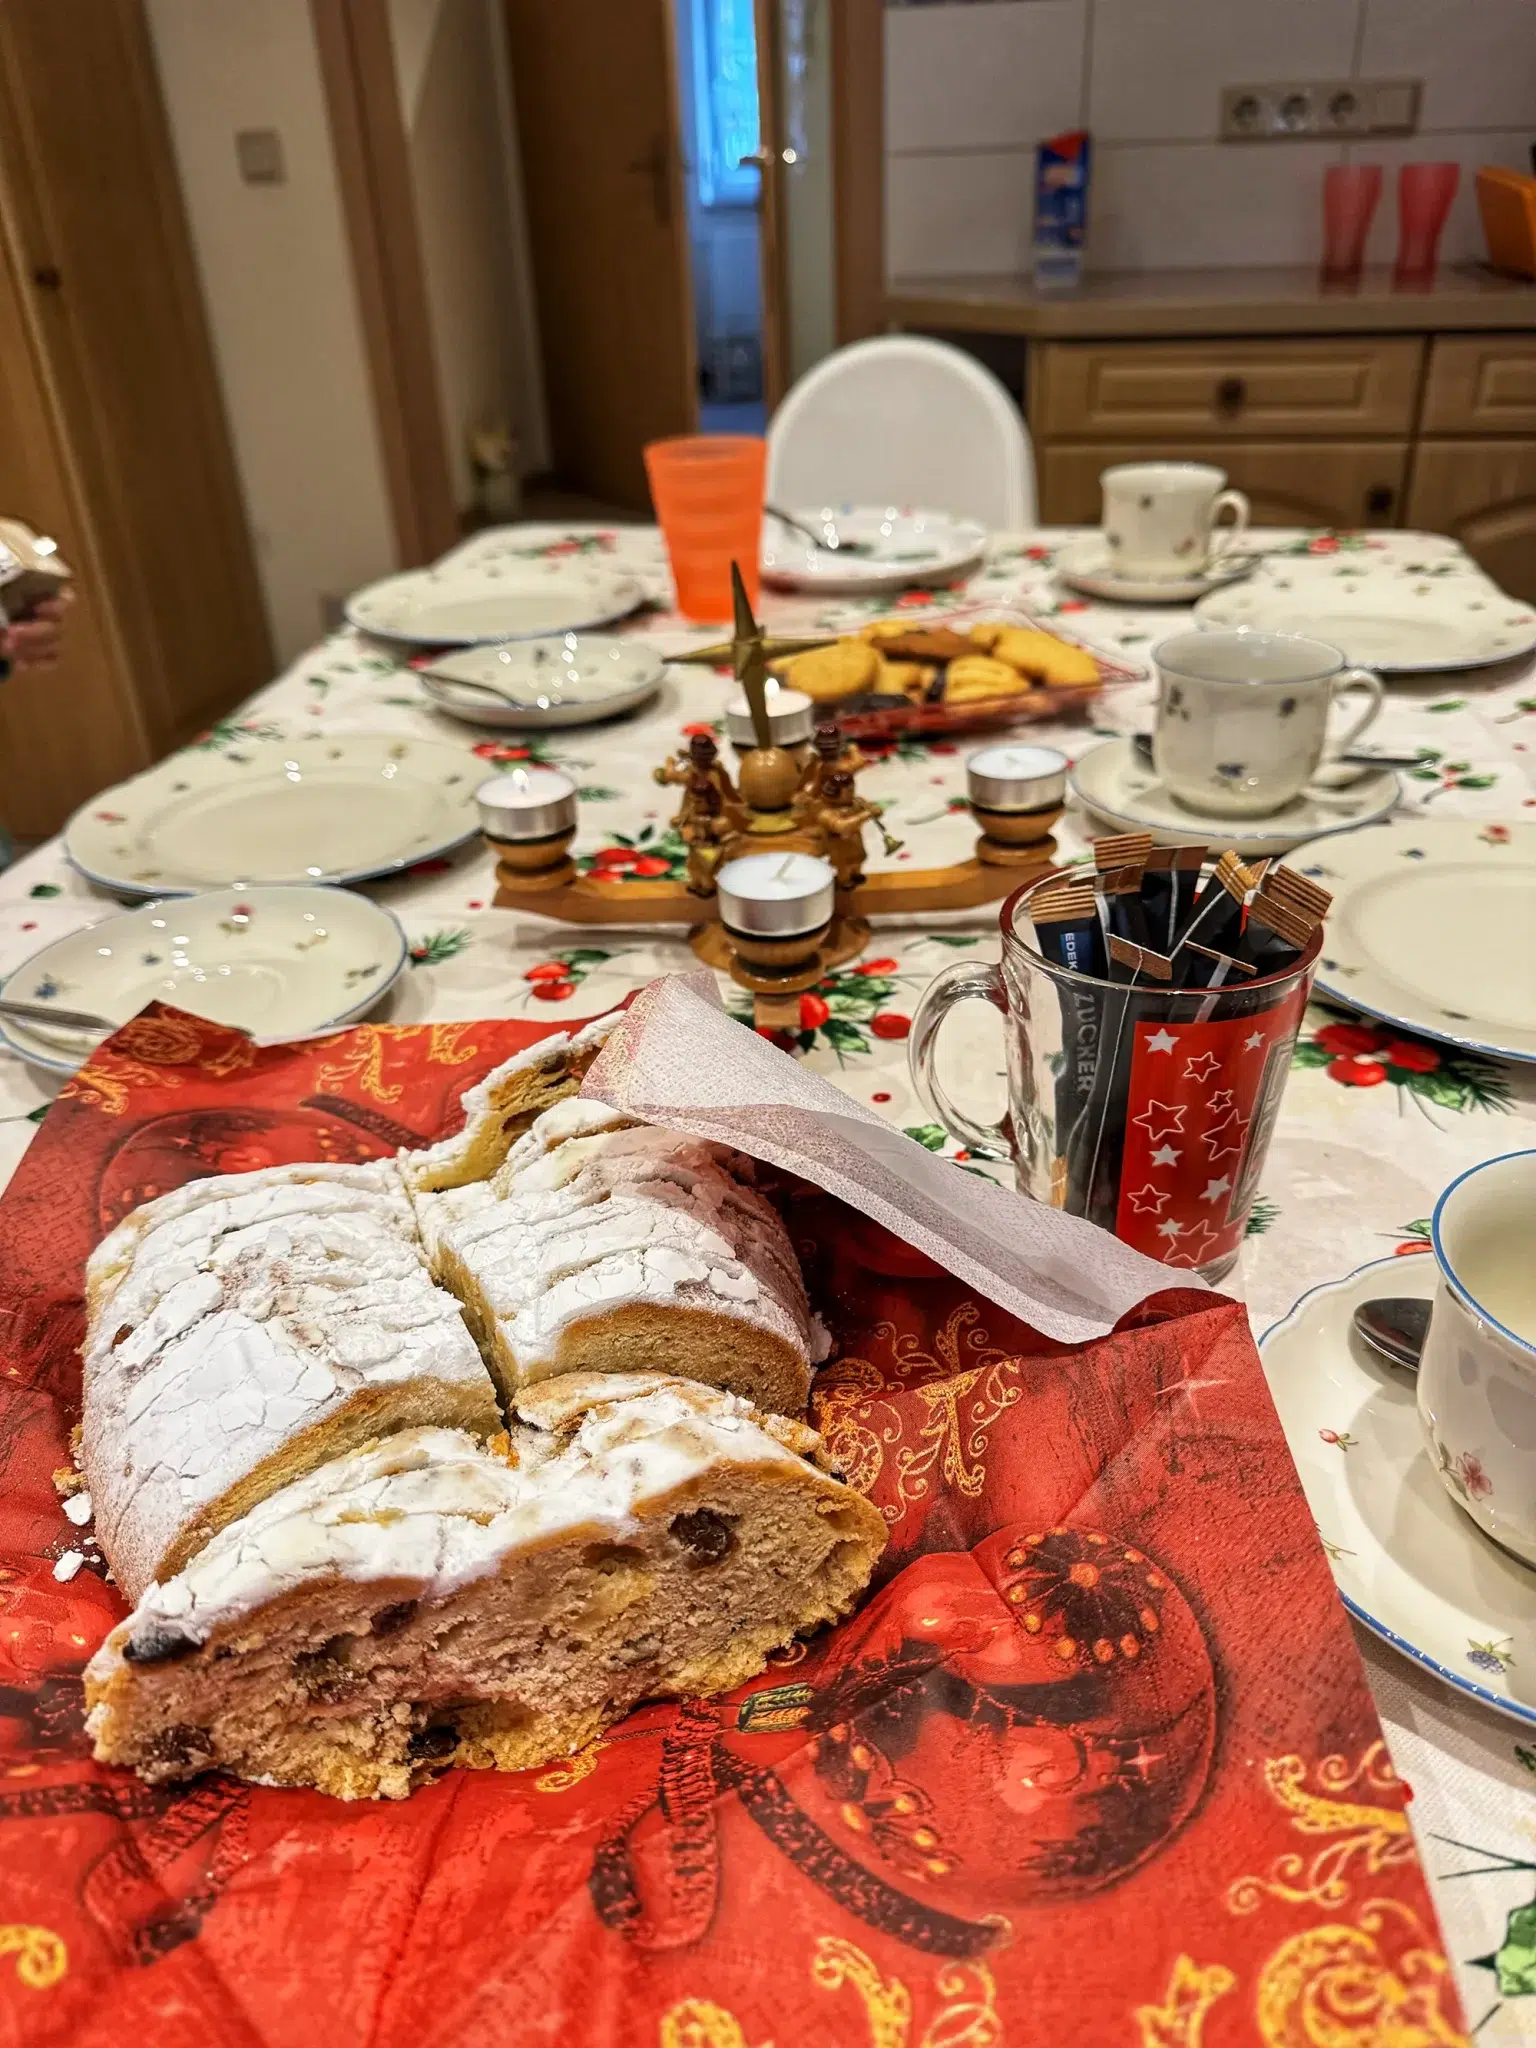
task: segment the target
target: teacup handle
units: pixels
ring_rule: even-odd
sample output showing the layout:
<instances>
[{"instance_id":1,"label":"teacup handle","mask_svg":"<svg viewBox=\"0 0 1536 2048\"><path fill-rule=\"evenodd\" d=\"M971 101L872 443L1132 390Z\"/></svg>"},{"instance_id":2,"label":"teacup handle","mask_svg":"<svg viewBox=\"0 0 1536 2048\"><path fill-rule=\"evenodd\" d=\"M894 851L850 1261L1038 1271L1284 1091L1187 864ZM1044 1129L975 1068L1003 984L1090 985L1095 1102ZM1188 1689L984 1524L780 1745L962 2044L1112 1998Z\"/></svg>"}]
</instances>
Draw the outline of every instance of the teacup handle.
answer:
<instances>
[{"instance_id":1,"label":"teacup handle","mask_svg":"<svg viewBox=\"0 0 1536 2048\"><path fill-rule=\"evenodd\" d=\"M1348 690L1364 690L1367 694L1368 700L1360 715L1339 734L1331 739L1327 750L1329 757L1335 757L1351 747L1379 715L1383 705L1383 686L1380 677L1366 668L1352 667L1342 671L1334 678L1332 694L1335 699Z\"/></svg>"},{"instance_id":2,"label":"teacup handle","mask_svg":"<svg viewBox=\"0 0 1536 2048\"><path fill-rule=\"evenodd\" d=\"M956 962L941 971L923 992L917 1007L908 1044L909 1073L916 1092L953 1138L978 1157L1004 1159L1012 1156L1006 1128L1001 1124L981 1124L969 1118L950 1101L936 1073L936 1045L943 1020L956 1005L967 1000L986 1000L1006 1016L1008 1006L1000 966L976 962Z\"/></svg>"},{"instance_id":3,"label":"teacup handle","mask_svg":"<svg viewBox=\"0 0 1536 2048\"><path fill-rule=\"evenodd\" d=\"M1244 494L1234 489L1227 489L1218 494L1212 508L1212 527L1208 547L1208 559L1212 564L1228 553L1238 539L1247 530L1250 514L1250 502ZM1235 516L1229 525L1217 525L1221 512L1229 507Z\"/></svg>"}]
</instances>

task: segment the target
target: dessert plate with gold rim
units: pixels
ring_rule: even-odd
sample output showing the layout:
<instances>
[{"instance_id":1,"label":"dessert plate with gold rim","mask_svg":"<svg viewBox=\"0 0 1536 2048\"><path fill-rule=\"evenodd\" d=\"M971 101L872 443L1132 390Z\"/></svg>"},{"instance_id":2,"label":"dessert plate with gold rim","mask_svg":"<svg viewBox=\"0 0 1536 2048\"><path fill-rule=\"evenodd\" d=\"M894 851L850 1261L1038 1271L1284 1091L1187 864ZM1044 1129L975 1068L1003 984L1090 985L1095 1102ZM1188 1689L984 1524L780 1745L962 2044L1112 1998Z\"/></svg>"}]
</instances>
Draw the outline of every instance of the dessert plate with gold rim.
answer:
<instances>
[{"instance_id":1,"label":"dessert plate with gold rim","mask_svg":"<svg viewBox=\"0 0 1536 2048\"><path fill-rule=\"evenodd\" d=\"M408 951L405 935L393 913L363 896L335 888L281 886L225 890L149 903L69 934L39 951L10 974L0 992L42 1008L89 1012L119 1026L155 999L244 1031L263 1042L286 1041L345 1025L375 1005L404 970ZM102 1034L8 1017L0 1020L0 1039L28 1062L58 1072L73 1072L90 1054Z\"/></svg>"},{"instance_id":2,"label":"dessert plate with gold rim","mask_svg":"<svg viewBox=\"0 0 1536 2048\"><path fill-rule=\"evenodd\" d=\"M1364 1344L1351 1328L1354 1309L1374 1297L1433 1297L1438 1270L1432 1257L1418 1255L1378 1260L1307 1293L1259 1341L1260 1355L1285 1436L1341 1596L1350 1612L1382 1639L1461 1693L1536 1727L1536 1572L1489 1540L1452 1500L1424 1448L1417 1415L1414 1380Z\"/></svg>"},{"instance_id":3,"label":"dessert plate with gold rim","mask_svg":"<svg viewBox=\"0 0 1536 2048\"><path fill-rule=\"evenodd\" d=\"M443 741L388 734L343 733L298 739L254 740L176 755L84 804L64 826L64 850L86 879L129 898L187 894L218 886L269 883L351 882L392 873L452 850L479 830L474 798L480 766L468 750Z\"/></svg>"},{"instance_id":4,"label":"dessert plate with gold rim","mask_svg":"<svg viewBox=\"0 0 1536 2048\"><path fill-rule=\"evenodd\" d=\"M1334 895L1314 986L1335 1001L1394 1026L1495 1057L1536 1063L1536 823L1403 818L1375 829L1296 847L1290 861Z\"/></svg>"}]
</instances>

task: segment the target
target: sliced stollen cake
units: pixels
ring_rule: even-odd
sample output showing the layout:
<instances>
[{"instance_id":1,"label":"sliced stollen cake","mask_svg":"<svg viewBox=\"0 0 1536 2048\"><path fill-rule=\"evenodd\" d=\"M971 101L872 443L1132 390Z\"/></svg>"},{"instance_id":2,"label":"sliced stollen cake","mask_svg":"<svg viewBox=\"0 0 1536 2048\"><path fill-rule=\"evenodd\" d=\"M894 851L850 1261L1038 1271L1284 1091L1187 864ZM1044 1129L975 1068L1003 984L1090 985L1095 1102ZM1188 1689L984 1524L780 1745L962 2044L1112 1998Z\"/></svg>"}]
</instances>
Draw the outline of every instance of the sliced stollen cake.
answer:
<instances>
[{"instance_id":1,"label":"sliced stollen cake","mask_svg":"<svg viewBox=\"0 0 1536 2048\"><path fill-rule=\"evenodd\" d=\"M792 1415L804 1409L814 1364L827 1352L826 1334L809 1310L800 1268L777 1211L750 1183L754 1163L726 1148L627 1120L576 1097L545 1111L516 1144L489 1186L417 1199L436 1276L458 1297L507 1404L540 1379L570 1372L668 1371L740 1394L766 1410Z\"/></svg>"},{"instance_id":2,"label":"sliced stollen cake","mask_svg":"<svg viewBox=\"0 0 1536 2048\"><path fill-rule=\"evenodd\" d=\"M392 1160L372 1171L283 1168L191 1184L136 1211L99 1251L96 1298L84 1348L84 1404L81 1454L101 1541L128 1598L176 1571L217 1531L268 1494L351 1447L398 1428L431 1423L493 1432L500 1424L493 1388L455 1300L434 1286L418 1241L413 1211Z\"/></svg>"},{"instance_id":3,"label":"sliced stollen cake","mask_svg":"<svg viewBox=\"0 0 1536 2048\"><path fill-rule=\"evenodd\" d=\"M866 1583L887 1535L879 1511L801 1454L819 1446L807 1428L762 1417L735 1396L656 1374L551 1381L520 1403L521 1420L488 1448L463 1432L431 1428L402 1432L305 1475L220 1532L174 1579L150 1587L86 1669L89 1724L98 1760L132 1765L149 1781L179 1780L216 1766L267 1783L314 1786L345 1798L400 1796L450 1764L518 1770L582 1748L643 1698L718 1693L760 1672L771 1651L847 1610Z\"/></svg>"},{"instance_id":4,"label":"sliced stollen cake","mask_svg":"<svg viewBox=\"0 0 1536 2048\"><path fill-rule=\"evenodd\" d=\"M540 1112L575 1092L620 1017L618 1011L595 1020L573 1035L559 1031L498 1066L462 1098L465 1120L461 1131L429 1148L400 1153L400 1167L412 1192L437 1192L485 1181L500 1167L512 1145Z\"/></svg>"}]
</instances>

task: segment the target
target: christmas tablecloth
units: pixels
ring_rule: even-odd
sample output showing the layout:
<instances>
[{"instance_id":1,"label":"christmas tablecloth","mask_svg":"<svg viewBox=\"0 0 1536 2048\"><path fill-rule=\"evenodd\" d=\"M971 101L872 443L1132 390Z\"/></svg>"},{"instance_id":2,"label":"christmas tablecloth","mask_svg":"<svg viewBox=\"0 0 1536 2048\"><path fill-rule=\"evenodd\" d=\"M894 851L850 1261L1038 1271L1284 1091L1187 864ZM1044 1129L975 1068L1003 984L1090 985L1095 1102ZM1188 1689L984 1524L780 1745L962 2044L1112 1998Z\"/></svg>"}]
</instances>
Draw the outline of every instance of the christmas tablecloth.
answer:
<instances>
[{"instance_id":1,"label":"christmas tablecloth","mask_svg":"<svg viewBox=\"0 0 1536 2048\"><path fill-rule=\"evenodd\" d=\"M1385 1254L1423 1250L1433 1198L1467 1164L1536 1141L1536 1072L1312 1012L1304 1027L1240 1270L1230 1281L1262 1331L1305 1290ZM1470 2020L1482 2044L1536 2039L1536 1737L1434 1684L1368 1637L1361 1644L1396 1766L1415 1790L1412 1815ZM682 852L667 823L674 804L649 771L690 726L718 721L727 684L707 671L673 668L657 701L633 720L526 740L463 726L428 706L417 680L384 650L343 632L315 649L200 744L235 749L253 737L380 729L460 740L487 761L549 760L571 771L583 790L577 852L604 867L646 876L678 872ZM680 936L637 930L572 930L494 908L490 858L480 846L369 890L401 916L411 942L411 968L381 1014L398 1023L506 1016L544 1023L596 1013L659 972L696 965ZM922 985L950 959L996 957L996 914L982 911L878 928L867 952L802 1001L801 1055L926 1144L954 1152L908 1086L904 1039ZM1484 819L1491 833L1536 806L1536 664L1527 669L1393 684L1371 742L1420 757L1403 781L1406 812ZM900 603L919 617L975 604L1022 605L1137 665L1188 614L1087 604L1056 583L1051 564L1063 533L1000 536L968 585ZM961 746L941 740L893 746L860 779L905 847L894 860L929 867L969 852ZM0 971L8 973L49 940L117 909L74 874L53 842L0 875ZM477 537L461 553L589 552L635 565L659 607L627 628L672 648L701 639L668 613L665 559L652 529L520 527ZM1419 534L1297 535L1265 532L1253 544L1319 558L1351 576L1408 585L1476 574L1451 541ZM0 1059L0 1172L15 1169L56 1089L47 1078L9 1057ZM1030 727L1030 736L1076 755L1099 733L1149 727L1151 679L1104 692L1085 721ZM763 614L776 629L851 622L888 606L765 596ZM956 1039L984 1052L970 1098L978 1113L1001 1107L1000 1052L962 1012ZM1069 814L1056 834L1063 858L1085 854L1087 822ZM1196 2042L1195 2030L1148 2037ZM1502 1987L1489 1963L1503 1952Z\"/></svg>"}]
</instances>

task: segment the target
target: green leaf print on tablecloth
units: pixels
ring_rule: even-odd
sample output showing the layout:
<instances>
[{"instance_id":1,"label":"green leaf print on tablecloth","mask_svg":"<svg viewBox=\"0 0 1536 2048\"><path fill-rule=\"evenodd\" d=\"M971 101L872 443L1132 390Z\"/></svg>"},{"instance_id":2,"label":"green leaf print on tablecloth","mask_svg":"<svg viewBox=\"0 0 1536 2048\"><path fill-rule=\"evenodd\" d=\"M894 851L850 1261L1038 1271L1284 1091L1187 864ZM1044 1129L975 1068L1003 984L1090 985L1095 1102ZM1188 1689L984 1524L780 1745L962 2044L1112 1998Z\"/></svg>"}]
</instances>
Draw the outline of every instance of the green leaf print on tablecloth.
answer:
<instances>
[{"instance_id":1,"label":"green leaf print on tablecloth","mask_svg":"<svg viewBox=\"0 0 1536 2048\"><path fill-rule=\"evenodd\" d=\"M410 947L409 958L413 966L438 965L455 957L466 949L472 939L469 928L445 929L427 934Z\"/></svg>"},{"instance_id":2,"label":"green leaf print on tablecloth","mask_svg":"<svg viewBox=\"0 0 1536 2048\"><path fill-rule=\"evenodd\" d=\"M648 822L634 836L614 832L609 843L593 853L578 856L577 865L583 872L592 873L605 880L621 881L631 876L641 879L684 879L686 875L688 847L671 824L662 829Z\"/></svg>"},{"instance_id":3,"label":"green leaf print on tablecloth","mask_svg":"<svg viewBox=\"0 0 1536 2048\"><path fill-rule=\"evenodd\" d=\"M1456 789L1483 790L1496 786L1498 778L1495 772L1487 770L1474 770L1472 762L1464 760L1450 761L1438 749L1420 747L1417 752L1420 764L1405 771L1412 780L1438 785L1423 798L1426 804L1439 796Z\"/></svg>"},{"instance_id":4,"label":"green leaf print on tablecloth","mask_svg":"<svg viewBox=\"0 0 1536 2048\"><path fill-rule=\"evenodd\" d=\"M1347 1087L1368 1088L1390 1083L1428 1112L1428 1104L1462 1113L1472 1110L1507 1113L1511 1107L1510 1086L1496 1063L1477 1054L1367 1023L1331 1023L1298 1041L1293 1056L1294 1067L1325 1070L1329 1079Z\"/></svg>"},{"instance_id":5,"label":"green leaf print on tablecloth","mask_svg":"<svg viewBox=\"0 0 1536 2048\"><path fill-rule=\"evenodd\" d=\"M252 720L241 721L231 717L219 720L190 743L193 749L207 751L226 751L240 744L283 738L283 728L277 724Z\"/></svg>"},{"instance_id":6,"label":"green leaf print on tablecloth","mask_svg":"<svg viewBox=\"0 0 1536 2048\"><path fill-rule=\"evenodd\" d=\"M30 897L34 899L50 899L59 896L62 892L61 885L50 883L39 883L32 886L28 892Z\"/></svg>"},{"instance_id":7,"label":"green leaf print on tablecloth","mask_svg":"<svg viewBox=\"0 0 1536 2048\"><path fill-rule=\"evenodd\" d=\"M1263 1234L1278 1220L1280 1213L1279 1205L1271 1199L1261 1194L1254 1199L1244 1231L1245 1238Z\"/></svg>"}]
</instances>

